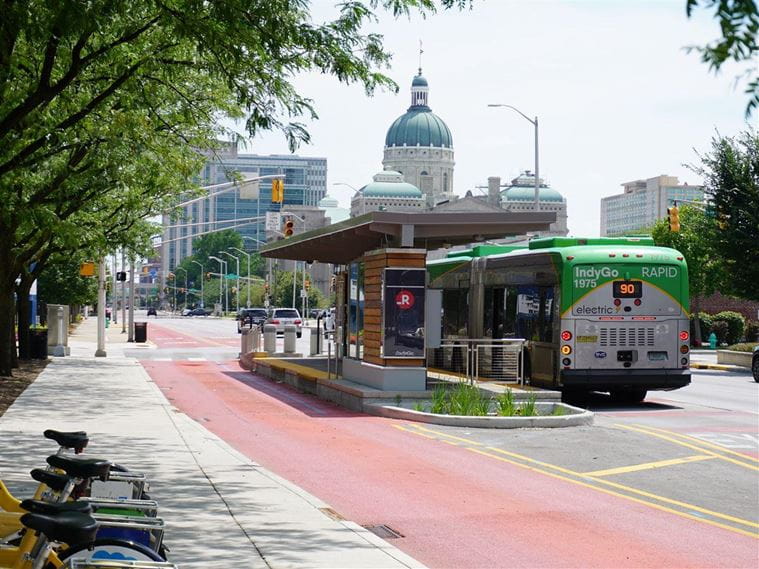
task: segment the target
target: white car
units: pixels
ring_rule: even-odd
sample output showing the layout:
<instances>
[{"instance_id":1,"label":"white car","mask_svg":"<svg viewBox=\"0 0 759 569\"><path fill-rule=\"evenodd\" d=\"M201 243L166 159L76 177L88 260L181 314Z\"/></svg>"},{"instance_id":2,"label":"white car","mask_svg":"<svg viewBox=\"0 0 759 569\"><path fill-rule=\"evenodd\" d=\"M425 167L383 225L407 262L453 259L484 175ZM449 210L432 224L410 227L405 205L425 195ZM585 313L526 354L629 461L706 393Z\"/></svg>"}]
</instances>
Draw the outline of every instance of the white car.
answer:
<instances>
[{"instance_id":1,"label":"white car","mask_svg":"<svg viewBox=\"0 0 759 569\"><path fill-rule=\"evenodd\" d=\"M276 333L284 333L284 329L286 325L294 325L296 328L296 335L299 339L302 335L302 319L297 309L287 308L276 308L266 322L268 324L272 324L276 326Z\"/></svg>"}]
</instances>

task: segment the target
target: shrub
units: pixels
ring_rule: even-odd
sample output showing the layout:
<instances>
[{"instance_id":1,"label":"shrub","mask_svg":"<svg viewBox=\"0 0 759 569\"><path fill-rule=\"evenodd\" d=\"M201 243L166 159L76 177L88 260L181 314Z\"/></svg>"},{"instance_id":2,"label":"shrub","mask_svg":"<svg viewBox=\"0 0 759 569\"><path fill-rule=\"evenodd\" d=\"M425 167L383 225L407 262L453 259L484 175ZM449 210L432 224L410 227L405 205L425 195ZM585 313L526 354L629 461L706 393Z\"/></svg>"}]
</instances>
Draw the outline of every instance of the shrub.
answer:
<instances>
[{"instance_id":1,"label":"shrub","mask_svg":"<svg viewBox=\"0 0 759 569\"><path fill-rule=\"evenodd\" d=\"M717 337L717 345L727 343L728 329L728 323L723 320L713 321L711 328L711 332L714 332Z\"/></svg>"},{"instance_id":2,"label":"shrub","mask_svg":"<svg viewBox=\"0 0 759 569\"><path fill-rule=\"evenodd\" d=\"M709 334L711 330L712 322L712 317L709 313L701 312L698 315L698 319L700 323L702 342L707 342ZM691 315L690 324L690 333L691 339L695 339L695 327L696 319L695 315Z\"/></svg>"},{"instance_id":3,"label":"shrub","mask_svg":"<svg viewBox=\"0 0 759 569\"><path fill-rule=\"evenodd\" d=\"M731 311L724 311L717 314L713 317L714 322L723 321L727 323L727 334L725 339L720 341L726 342L729 344L734 344L741 341L743 339L745 326L745 319L742 314Z\"/></svg>"},{"instance_id":4,"label":"shrub","mask_svg":"<svg viewBox=\"0 0 759 569\"><path fill-rule=\"evenodd\" d=\"M745 339L748 342L755 342L759 341L759 321L753 321L749 320L746 324Z\"/></svg>"},{"instance_id":5,"label":"shrub","mask_svg":"<svg viewBox=\"0 0 759 569\"><path fill-rule=\"evenodd\" d=\"M728 346L728 349L733 351L746 352L752 352L754 347L758 344L755 341L750 343L740 343Z\"/></svg>"},{"instance_id":6,"label":"shrub","mask_svg":"<svg viewBox=\"0 0 759 569\"><path fill-rule=\"evenodd\" d=\"M507 388L506 390L497 396L496 403L496 411L498 416L513 416L516 412L512 390Z\"/></svg>"}]
</instances>

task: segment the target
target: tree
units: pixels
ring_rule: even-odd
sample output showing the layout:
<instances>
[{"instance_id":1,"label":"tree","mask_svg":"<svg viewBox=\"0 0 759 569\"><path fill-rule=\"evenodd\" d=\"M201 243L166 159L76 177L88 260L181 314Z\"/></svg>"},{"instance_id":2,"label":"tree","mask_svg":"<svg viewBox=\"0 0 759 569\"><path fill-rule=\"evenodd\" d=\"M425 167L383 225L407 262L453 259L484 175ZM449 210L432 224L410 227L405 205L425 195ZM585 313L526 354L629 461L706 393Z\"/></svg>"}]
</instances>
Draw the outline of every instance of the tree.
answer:
<instances>
[{"instance_id":1,"label":"tree","mask_svg":"<svg viewBox=\"0 0 759 569\"><path fill-rule=\"evenodd\" d=\"M714 248L714 244L718 228L713 218L707 215L704 210L698 207L682 206L680 210L681 228L680 232L671 232L666 218L658 220L652 228L651 233L657 245L673 248L682 253L687 263L689 280L689 293L691 300L691 313L698 315L700 311L700 301L702 297L723 289L726 279L725 268ZM697 346L701 344L700 326L695 326L694 341Z\"/></svg>"},{"instance_id":2,"label":"tree","mask_svg":"<svg viewBox=\"0 0 759 569\"><path fill-rule=\"evenodd\" d=\"M314 25L304 0L227 0L223 2L102 0L58 2L20 0L4 3L0 26L0 234L4 237L0 244L0 376L10 375L13 357L13 293L16 279L35 261L41 267L45 256L76 247L91 232L98 255L117 245L103 228L114 221L119 231L128 231L132 224L166 210L179 193L187 190L202 158L194 149L211 147L221 134L237 135L218 127L218 117L244 118L248 136L264 130L279 129L294 148L309 136L299 119L317 117L313 102L296 92L291 78L310 70L332 75L342 83L361 83L369 95L377 88L398 88L381 70L390 61L379 34L362 32L363 26L376 18L371 10L381 7L400 17L415 8L427 13L435 8L434 0L373 0L343 3L334 21ZM469 5L471 0L439 0L444 7Z\"/></svg>"},{"instance_id":3,"label":"tree","mask_svg":"<svg viewBox=\"0 0 759 569\"><path fill-rule=\"evenodd\" d=\"M722 32L722 38L711 44L688 48L698 51L701 55L701 60L708 65L710 69L716 72L729 60L737 62L748 62L749 66L745 73L747 84L745 92L749 97L746 109L746 119L759 107L759 75L757 71L756 60L759 56L759 44L756 39L759 35L759 6L755 0L687 0L686 11L688 18L699 4L703 4L709 9L714 9Z\"/></svg>"},{"instance_id":4,"label":"tree","mask_svg":"<svg viewBox=\"0 0 759 569\"><path fill-rule=\"evenodd\" d=\"M79 273L81 262L75 258L66 257L58 255L48 263L38 279L38 296L41 302L47 303L71 305L79 305L92 304L97 301L97 279L90 277L82 277Z\"/></svg>"},{"instance_id":5,"label":"tree","mask_svg":"<svg viewBox=\"0 0 759 569\"><path fill-rule=\"evenodd\" d=\"M688 167L704 179L704 189L710 205L707 213L713 217L717 227L710 235L713 245L715 258L721 263L727 276L723 292L751 300L759 300L759 263L747 261L759 258L759 134L751 128L735 137L723 137L718 134L712 138L710 152L699 156L700 164Z\"/></svg>"}]
</instances>

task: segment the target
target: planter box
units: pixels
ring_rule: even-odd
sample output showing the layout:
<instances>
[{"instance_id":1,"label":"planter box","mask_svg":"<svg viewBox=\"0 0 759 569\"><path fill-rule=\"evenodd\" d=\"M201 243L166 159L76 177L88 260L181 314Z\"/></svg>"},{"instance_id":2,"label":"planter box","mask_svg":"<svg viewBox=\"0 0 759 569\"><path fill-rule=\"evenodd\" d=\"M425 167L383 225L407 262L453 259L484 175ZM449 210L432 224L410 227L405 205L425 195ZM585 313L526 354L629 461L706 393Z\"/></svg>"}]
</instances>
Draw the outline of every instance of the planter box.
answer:
<instances>
[{"instance_id":1,"label":"planter box","mask_svg":"<svg viewBox=\"0 0 759 569\"><path fill-rule=\"evenodd\" d=\"M752 352L743 352L727 350L717 350L717 363L735 365L751 368L752 356Z\"/></svg>"}]
</instances>

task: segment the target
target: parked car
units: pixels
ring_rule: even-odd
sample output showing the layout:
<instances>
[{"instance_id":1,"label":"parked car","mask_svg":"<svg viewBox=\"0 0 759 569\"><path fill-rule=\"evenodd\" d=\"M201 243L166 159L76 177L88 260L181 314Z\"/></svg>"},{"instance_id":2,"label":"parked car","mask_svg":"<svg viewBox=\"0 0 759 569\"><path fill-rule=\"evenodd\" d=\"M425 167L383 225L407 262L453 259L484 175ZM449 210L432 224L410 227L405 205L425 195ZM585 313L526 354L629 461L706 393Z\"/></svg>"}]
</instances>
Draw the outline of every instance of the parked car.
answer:
<instances>
[{"instance_id":1,"label":"parked car","mask_svg":"<svg viewBox=\"0 0 759 569\"><path fill-rule=\"evenodd\" d=\"M265 323L268 317L268 311L264 308L247 308L245 309L241 309L237 318L237 332L241 333L243 328L261 327Z\"/></svg>"},{"instance_id":2,"label":"parked car","mask_svg":"<svg viewBox=\"0 0 759 569\"><path fill-rule=\"evenodd\" d=\"M152 315L157 317L157 312L156 308L151 306L152 307L148 307L147 312L147 316L148 316Z\"/></svg>"},{"instance_id":3,"label":"parked car","mask_svg":"<svg viewBox=\"0 0 759 569\"><path fill-rule=\"evenodd\" d=\"M759 382L759 345L754 347L753 351L752 364L752 372L755 382Z\"/></svg>"},{"instance_id":4,"label":"parked car","mask_svg":"<svg viewBox=\"0 0 759 569\"><path fill-rule=\"evenodd\" d=\"M273 310L272 316L267 319L266 323L275 325L277 334L284 333L284 329L286 325L294 325L296 328L296 335L298 338L302 337L302 320L297 309L287 308L277 308Z\"/></svg>"},{"instance_id":5,"label":"parked car","mask_svg":"<svg viewBox=\"0 0 759 569\"><path fill-rule=\"evenodd\" d=\"M323 312L323 309L313 308L314 309L310 309L308 315L309 319L314 319L318 318L321 313Z\"/></svg>"},{"instance_id":6,"label":"parked car","mask_svg":"<svg viewBox=\"0 0 759 569\"><path fill-rule=\"evenodd\" d=\"M189 316L208 316L211 312L211 311L203 308L197 307L199 308L192 309L184 315Z\"/></svg>"}]
</instances>

